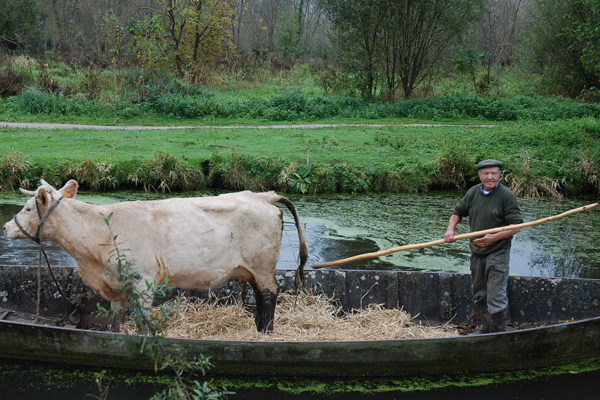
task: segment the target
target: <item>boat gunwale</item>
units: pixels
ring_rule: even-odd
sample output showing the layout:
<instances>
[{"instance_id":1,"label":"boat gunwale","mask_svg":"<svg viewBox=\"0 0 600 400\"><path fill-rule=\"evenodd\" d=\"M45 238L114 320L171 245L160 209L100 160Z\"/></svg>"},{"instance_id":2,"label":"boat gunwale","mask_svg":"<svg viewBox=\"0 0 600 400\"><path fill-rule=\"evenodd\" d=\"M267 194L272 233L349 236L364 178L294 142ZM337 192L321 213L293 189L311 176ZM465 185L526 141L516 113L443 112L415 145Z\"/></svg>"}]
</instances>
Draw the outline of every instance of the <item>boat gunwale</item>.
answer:
<instances>
[{"instance_id":1,"label":"boat gunwale","mask_svg":"<svg viewBox=\"0 0 600 400\"><path fill-rule=\"evenodd\" d=\"M515 335L521 333L532 332L556 329L564 329L570 326L583 324L594 321L600 321L600 315L593 317L571 321L553 323L532 327L511 329L507 331L484 334L461 334L454 336L409 338L387 339L349 340L255 340L226 339L204 338L187 338L171 336L160 336L170 342L205 342L213 344L224 343L232 343L248 345L275 345L288 344L292 345L305 344L326 344L335 345L339 343L340 345L357 344L409 342L430 341L461 340L481 338L487 338L498 335ZM29 326L46 330L60 330L70 332L75 332L103 336L113 336L115 341L121 338L125 339L129 337L138 338L150 337L142 335L118 332L114 332L64 326L31 323L20 321L0 320L0 324Z\"/></svg>"}]
</instances>

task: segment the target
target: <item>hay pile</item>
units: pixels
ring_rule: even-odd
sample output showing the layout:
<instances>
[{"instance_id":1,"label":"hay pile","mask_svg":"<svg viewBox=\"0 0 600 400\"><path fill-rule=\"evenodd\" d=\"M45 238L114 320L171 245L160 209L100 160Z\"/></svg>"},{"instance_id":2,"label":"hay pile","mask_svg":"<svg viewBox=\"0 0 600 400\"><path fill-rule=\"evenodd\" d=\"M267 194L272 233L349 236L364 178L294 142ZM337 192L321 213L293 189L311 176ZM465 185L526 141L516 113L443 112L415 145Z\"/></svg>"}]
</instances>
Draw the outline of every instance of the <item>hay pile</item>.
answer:
<instances>
[{"instance_id":1,"label":"hay pile","mask_svg":"<svg viewBox=\"0 0 600 400\"><path fill-rule=\"evenodd\" d=\"M391 310L375 305L350 313L344 313L329 299L323 296L307 294L293 295L284 293L279 296L275 314L274 331L268 334L259 333L256 329L253 315L242 306L241 302L227 305L221 305L202 300L184 301L177 311L171 312L169 322L164 326L167 336L172 337L229 340L280 341L331 341L354 340L375 340L454 336L458 334L455 328L449 325L434 327L424 326L418 323L413 323L409 314L402 310L395 309Z\"/></svg>"}]
</instances>

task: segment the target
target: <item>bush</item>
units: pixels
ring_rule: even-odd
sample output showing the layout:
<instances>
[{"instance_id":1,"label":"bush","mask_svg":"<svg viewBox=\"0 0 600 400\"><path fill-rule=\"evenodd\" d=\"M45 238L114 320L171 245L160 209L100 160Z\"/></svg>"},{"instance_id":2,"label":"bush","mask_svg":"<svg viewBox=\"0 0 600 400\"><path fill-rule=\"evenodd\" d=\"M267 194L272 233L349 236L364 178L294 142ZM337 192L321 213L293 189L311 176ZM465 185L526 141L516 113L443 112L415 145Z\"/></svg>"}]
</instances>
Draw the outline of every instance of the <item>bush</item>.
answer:
<instances>
[{"instance_id":1,"label":"bush","mask_svg":"<svg viewBox=\"0 0 600 400\"><path fill-rule=\"evenodd\" d=\"M284 161L278 158L254 157L247 156L232 152L229 157L217 154L214 154L209 161L210 170L208 180L212 187L236 190L253 190L257 191L268 190L285 190L286 186L280 179L282 172L286 167Z\"/></svg>"},{"instance_id":2,"label":"bush","mask_svg":"<svg viewBox=\"0 0 600 400\"><path fill-rule=\"evenodd\" d=\"M19 153L10 151L7 151L0 156L0 191L13 190L18 187L28 187L29 185L28 172L32 164Z\"/></svg>"},{"instance_id":3,"label":"bush","mask_svg":"<svg viewBox=\"0 0 600 400\"><path fill-rule=\"evenodd\" d=\"M28 75L24 72L20 70L15 69L10 66L6 66L0 69L0 97L4 98L17 95L21 93L25 88L28 83L29 79Z\"/></svg>"},{"instance_id":4,"label":"bush","mask_svg":"<svg viewBox=\"0 0 600 400\"><path fill-rule=\"evenodd\" d=\"M135 172L130 173L127 179L131 183L136 187L141 184L145 191L155 191L163 193L174 191L183 191L198 190L205 187L204 175L202 170L190 166L187 162L165 152L158 152L150 162L142 162Z\"/></svg>"}]
</instances>

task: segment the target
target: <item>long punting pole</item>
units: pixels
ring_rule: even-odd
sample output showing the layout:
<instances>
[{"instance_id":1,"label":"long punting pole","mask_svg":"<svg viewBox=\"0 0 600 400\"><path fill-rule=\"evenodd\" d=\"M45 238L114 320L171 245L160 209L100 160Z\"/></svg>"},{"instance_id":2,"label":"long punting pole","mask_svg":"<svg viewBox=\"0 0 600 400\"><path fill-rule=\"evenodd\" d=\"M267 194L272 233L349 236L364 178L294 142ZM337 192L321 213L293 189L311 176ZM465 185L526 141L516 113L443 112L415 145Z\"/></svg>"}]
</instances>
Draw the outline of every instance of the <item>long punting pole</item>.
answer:
<instances>
[{"instance_id":1,"label":"long punting pole","mask_svg":"<svg viewBox=\"0 0 600 400\"><path fill-rule=\"evenodd\" d=\"M557 220L576 213L588 210L595 207L599 206L599 202L589 205L576 208L554 216L548 217L525 223L485 230L478 231L465 234L457 235L453 237L453 241L464 239L483 236L487 234L533 226L548 222ZM316 269L343 264L354 261L378 257L401 251L424 248L446 243L444 239L417 244L406 245L372 253L366 253L351 257L334 261L311 265L309 267Z\"/></svg>"}]
</instances>

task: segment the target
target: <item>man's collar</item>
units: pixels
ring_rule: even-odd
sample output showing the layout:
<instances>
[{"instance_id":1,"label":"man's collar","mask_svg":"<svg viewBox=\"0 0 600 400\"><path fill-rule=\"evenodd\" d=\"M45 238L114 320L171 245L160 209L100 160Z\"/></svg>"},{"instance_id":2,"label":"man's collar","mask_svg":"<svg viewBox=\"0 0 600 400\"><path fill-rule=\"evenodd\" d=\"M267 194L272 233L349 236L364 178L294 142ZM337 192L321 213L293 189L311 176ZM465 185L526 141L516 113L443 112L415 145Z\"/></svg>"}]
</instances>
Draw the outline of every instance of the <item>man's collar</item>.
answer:
<instances>
[{"instance_id":1,"label":"man's collar","mask_svg":"<svg viewBox=\"0 0 600 400\"><path fill-rule=\"evenodd\" d=\"M483 182L480 187L480 188L482 192L483 193L487 195L488 194L489 194L497 188L500 182L498 181L496 185L489 191L485 190L484 187Z\"/></svg>"}]
</instances>

